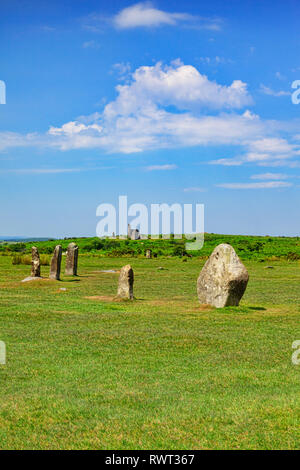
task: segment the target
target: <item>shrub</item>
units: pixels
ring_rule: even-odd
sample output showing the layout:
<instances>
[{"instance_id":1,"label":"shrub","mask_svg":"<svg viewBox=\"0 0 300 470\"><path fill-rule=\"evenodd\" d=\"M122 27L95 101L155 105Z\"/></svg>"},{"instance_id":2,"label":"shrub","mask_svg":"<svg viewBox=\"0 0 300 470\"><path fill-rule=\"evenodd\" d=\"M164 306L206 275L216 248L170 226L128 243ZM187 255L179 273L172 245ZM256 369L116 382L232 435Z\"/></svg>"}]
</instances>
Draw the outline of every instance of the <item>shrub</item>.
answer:
<instances>
[{"instance_id":1,"label":"shrub","mask_svg":"<svg viewBox=\"0 0 300 470\"><path fill-rule=\"evenodd\" d=\"M289 252L286 257L287 260L292 261L296 261L300 259L300 255L294 252Z\"/></svg>"},{"instance_id":2,"label":"shrub","mask_svg":"<svg viewBox=\"0 0 300 470\"><path fill-rule=\"evenodd\" d=\"M40 262L42 266L48 266L50 265L50 261L49 256L43 254L41 255L40 256Z\"/></svg>"},{"instance_id":3,"label":"shrub","mask_svg":"<svg viewBox=\"0 0 300 470\"><path fill-rule=\"evenodd\" d=\"M27 265L31 265L31 256L29 255L13 255L12 260L12 264L15 265L21 265L19 264Z\"/></svg>"},{"instance_id":4,"label":"shrub","mask_svg":"<svg viewBox=\"0 0 300 470\"><path fill-rule=\"evenodd\" d=\"M13 255L12 260L12 264L15 265L21 265L19 264L26 265L31 265L31 262L32 260L30 255ZM50 264L49 257L46 255L42 255L44 254L40 255L40 262L42 266L47 266Z\"/></svg>"},{"instance_id":5,"label":"shrub","mask_svg":"<svg viewBox=\"0 0 300 470\"><path fill-rule=\"evenodd\" d=\"M16 252L23 252L23 254L26 250L26 244L24 243L16 243L14 244L13 245L13 251Z\"/></svg>"}]
</instances>

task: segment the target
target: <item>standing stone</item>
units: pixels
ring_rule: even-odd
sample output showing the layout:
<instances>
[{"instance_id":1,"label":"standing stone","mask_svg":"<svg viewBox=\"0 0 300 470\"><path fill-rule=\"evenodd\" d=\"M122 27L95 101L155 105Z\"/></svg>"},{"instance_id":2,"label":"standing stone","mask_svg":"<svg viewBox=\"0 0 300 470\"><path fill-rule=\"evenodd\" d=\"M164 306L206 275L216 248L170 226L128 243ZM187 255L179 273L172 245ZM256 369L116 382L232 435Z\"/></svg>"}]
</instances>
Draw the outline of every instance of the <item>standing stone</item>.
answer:
<instances>
[{"instance_id":1,"label":"standing stone","mask_svg":"<svg viewBox=\"0 0 300 470\"><path fill-rule=\"evenodd\" d=\"M127 265L122 267L120 272L118 288L117 295L118 298L128 299L132 300L133 298L133 292L134 274L132 269L130 265Z\"/></svg>"},{"instance_id":2,"label":"standing stone","mask_svg":"<svg viewBox=\"0 0 300 470\"><path fill-rule=\"evenodd\" d=\"M77 274L78 253L78 246L73 242L69 244L67 249L66 264L65 274L68 275L72 275L76 276Z\"/></svg>"},{"instance_id":3,"label":"standing stone","mask_svg":"<svg viewBox=\"0 0 300 470\"><path fill-rule=\"evenodd\" d=\"M32 253L31 272L31 277L40 277L40 258L39 253L37 247L33 246L32 249Z\"/></svg>"},{"instance_id":4,"label":"standing stone","mask_svg":"<svg viewBox=\"0 0 300 470\"><path fill-rule=\"evenodd\" d=\"M232 246L228 244L219 244L214 250L201 271L197 283L197 291L199 300L201 304L207 304L219 308L227 306L238 306L241 299L246 289L249 277L247 269L240 260Z\"/></svg>"},{"instance_id":5,"label":"standing stone","mask_svg":"<svg viewBox=\"0 0 300 470\"><path fill-rule=\"evenodd\" d=\"M61 263L62 255L62 249L61 245L57 245L55 248L51 262L50 269L50 273L49 277L52 279L59 280L60 278Z\"/></svg>"},{"instance_id":6,"label":"standing stone","mask_svg":"<svg viewBox=\"0 0 300 470\"><path fill-rule=\"evenodd\" d=\"M153 256L152 255L151 249L147 249L146 252L146 258L149 259Z\"/></svg>"}]
</instances>

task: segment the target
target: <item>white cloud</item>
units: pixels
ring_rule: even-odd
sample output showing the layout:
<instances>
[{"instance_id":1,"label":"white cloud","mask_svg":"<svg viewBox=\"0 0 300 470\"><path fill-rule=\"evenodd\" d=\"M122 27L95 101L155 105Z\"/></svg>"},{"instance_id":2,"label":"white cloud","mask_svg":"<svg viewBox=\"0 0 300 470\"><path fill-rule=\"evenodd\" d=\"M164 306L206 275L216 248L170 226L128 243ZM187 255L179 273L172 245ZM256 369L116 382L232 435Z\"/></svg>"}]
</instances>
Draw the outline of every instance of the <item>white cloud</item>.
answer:
<instances>
[{"instance_id":1,"label":"white cloud","mask_svg":"<svg viewBox=\"0 0 300 470\"><path fill-rule=\"evenodd\" d=\"M126 63L122 62L121 63L117 63L112 66L112 72L116 72L120 80L123 80L128 79L131 71L131 66L129 62Z\"/></svg>"},{"instance_id":2,"label":"white cloud","mask_svg":"<svg viewBox=\"0 0 300 470\"><path fill-rule=\"evenodd\" d=\"M197 60L203 64L211 66L215 66L227 64L227 63L232 64L233 62L233 60L232 59L228 59L220 56L211 57L205 56L207 57L201 57Z\"/></svg>"},{"instance_id":3,"label":"white cloud","mask_svg":"<svg viewBox=\"0 0 300 470\"><path fill-rule=\"evenodd\" d=\"M167 12L154 7L151 2L141 2L123 9L113 17L113 23L116 28L121 29L128 29L140 27L151 28L165 25L170 26L175 26L179 24L193 24L206 29L219 30L220 28L221 21L218 19L203 18L185 13Z\"/></svg>"},{"instance_id":4,"label":"white cloud","mask_svg":"<svg viewBox=\"0 0 300 470\"><path fill-rule=\"evenodd\" d=\"M227 166L239 166L243 164L243 160L235 158L223 158L221 159L213 160L207 163L210 163L208 164Z\"/></svg>"},{"instance_id":5,"label":"white cloud","mask_svg":"<svg viewBox=\"0 0 300 470\"><path fill-rule=\"evenodd\" d=\"M274 154L274 153L279 154L289 153L293 150L293 146L288 143L285 139L281 138L264 138L251 142L250 147L253 151L262 152L266 152Z\"/></svg>"},{"instance_id":6,"label":"white cloud","mask_svg":"<svg viewBox=\"0 0 300 470\"><path fill-rule=\"evenodd\" d=\"M72 136L86 131L93 130L100 132L102 131L102 127L97 124L86 125L75 121L72 121L65 124L60 128L56 128L51 126L48 132L51 135L63 135Z\"/></svg>"},{"instance_id":7,"label":"white cloud","mask_svg":"<svg viewBox=\"0 0 300 470\"><path fill-rule=\"evenodd\" d=\"M265 94L267 95L276 97L287 96L291 95L291 92L282 90L280 91L275 91L268 87L263 84L261 84L260 87L260 91Z\"/></svg>"},{"instance_id":8,"label":"white cloud","mask_svg":"<svg viewBox=\"0 0 300 470\"><path fill-rule=\"evenodd\" d=\"M253 139L263 132L264 126L259 120L250 120L242 115L225 113L218 116L195 116L191 113L173 113L160 109L154 105L127 116L118 115L108 120L104 114L96 123L87 125L75 120L65 124L60 128L51 126L46 135L22 135L14 133L0 133L0 150L18 146L31 146L52 147L62 150L97 148L110 153L132 153L164 148L185 147L207 145L242 145L245 139Z\"/></svg>"},{"instance_id":9,"label":"white cloud","mask_svg":"<svg viewBox=\"0 0 300 470\"><path fill-rule=\"evenodd\" d=\"M248 109L236 113L235 108L242 108L251 101L246 84L238 80L234 80L231 85L222 85L210 80L191 65L184 65L179 59L166 66L159 62L155 66L139 67L132 75L129 82L116 86L117 97L105 106L104 110L63 124L59 127L51 126L46 134L21 134L9 132L0 132L0 150L16 147L32 146L54 148L64 151L75 149L97 149L110 153L122 153L126 154L158 149L198 146L218 146L223 145L238 146L239 153L237 157L216 159L209 163L227 166L237 166L243 164L251 164L269 166L282 165L289 161L289 165L295 165L295 159L300 153L299 147L278 136L281 130L288 132L288 124L275 121L265 121ZM118 64L117 70L128 71L129 64Z\"/></svg>"},{"instance_id":10,"label":"white cloud","mask_svg":"<svg viewBox=\"0 0 300 470\"><path fill-rule=\"evenodd\" d=\"M190 65L185 65L177 61L168 66L164 66L159 62L154 66L146 66L140 67L132 74L132 82L129 84L117 86L118 98L106 106L104 113L107 118L112 118L122 114L123 116L138 112L144 109L153 109L154 106L166 106L171 105L176 107L181 110L196 110L202 108L222 109L223 108L229 109L240 108L253 102L247 90L247 84L239 80L234 80L230 86L221 85L209 80L206 76L201 74L196 68Z\"/></svg>"},{"instance_id":11,"label":"white cloud","mask_svg":"<svg viewBox=\"0 0 300 470\"><path fill-rule=\"evenodd\" d=\"M271 182L251 183L228 183L218 184L215 186L228 189L270 189L288 187L292 186L292 183L290 183L279 181L269 181Z\"/></svg>"},{"instance_id":12,"label":"white cloud","mask_svg":"<svg viewBox=\"0 0 300 470\"><path fill-rule=\"evenodd\" d=\"M261 139L253 139L249 142L245 138L244 145L248 152L235 158L230 158L214 160L209 163L214 164L232 166L237 166L246 163L254 163L260 166L292 166L292 162L288 162L286 161L299 156L300 152L299 148L295 145L290 144L286 139L275 137L265 137ZM264 131L267 131L268 126L267 124Z\"/></svg>"},{"instance_id":13,"label":"white cloud","mask_svg":"<svg viewBox=\"0 0 300 470\"><path fill-rule=\"evenodd\" d=\"M115 100L105 106L103 113L95 113L90 116L82 116L76 121L71 121L59 127L51 126L46 136L36 136L36 144L67 150L83 148L99 148L109 152L132 153L151 149L184 146L230 144L242 144L245 139L254 139L263 134L263 125L258 117L248 110L242 114L226 113L211 116L201 112L202 108L224 108L230 110L248 103L251 99L246 90L246 84L237 80L229 86L222 85L209 81L207 77L200 74L193 66L186 66L176 59L170 66L163 66L160 62L151 67L140 67L134 72L130 83L116 86L118 95ZM23 142L28 140L28 136L17 135L1 140L2 148L13 146L13 140ZM165 108L172 105L172 111Z\"/></svg>"},{"instance_id":14,"label":"white cloud","mask_svg":"<svg viewBox=\"0 0 300 470\"><path fill-rule=\"evenodd\" d=\"M251 179L262 180L278 180L287 179L288 177L288 175L277 173L265 173L261 174L256 174L251 176Z\"/></svg>"},{"instance_id":15,"label":"white cloud","mask_svg":"<svg viewBox=\"0 0 300 470\"><path fill-rule=\"evenodd\" d=\"M177 168L177 165L173 164L166 164L164 165L156 165L148 166L144 169L147 171L159 171L164 170L162 171L169 170L173 170Z\"/></svg>"}]
</instances>

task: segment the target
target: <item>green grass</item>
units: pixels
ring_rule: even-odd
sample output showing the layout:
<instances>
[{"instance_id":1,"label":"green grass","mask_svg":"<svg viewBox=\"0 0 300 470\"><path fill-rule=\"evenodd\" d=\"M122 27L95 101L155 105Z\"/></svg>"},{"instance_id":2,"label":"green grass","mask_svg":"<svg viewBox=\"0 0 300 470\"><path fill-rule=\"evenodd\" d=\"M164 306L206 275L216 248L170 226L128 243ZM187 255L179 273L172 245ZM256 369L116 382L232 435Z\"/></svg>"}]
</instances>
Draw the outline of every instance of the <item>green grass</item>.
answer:
<instances>
[{"instance_id":1,"label":"green grass","mask_svg":"<svg viewBox=\"0 0 300 470\"><path fill-rule=\"evenodd\" d=\"M291 364L292 342L300 337L300 271L298 262L274 261L274 269L265 269L265 263L246 262L250 275L249 285L239 308L204 309L198 305L195 286L203 261L193 258L184 263L179 259L99 258L85 255L79 257L79 274L77 278L62 276L62 281L39 281L21 284L20 280L29 275L29 266L11 264L11 258L0 256L0 339L7 343L7 364L0 367L0 449L234 449L297 449L300 443L299 421L300 417L300 368ZM116 293L118 274L103 274L100 270L119 268L129 262L135 273L135 302L116 302L111 299ZM49 266L42 268L42 275L48 276Z\"/></svg>"},{"instance_id":2,"label":"green grass","mask_svg":"<svg viewBox=\"0 0 300 470\"><path fill-rule=\"evenodd\" d=\"M154 256L159 257L181 257L188 254L189 256L207 258L218 244L227 242L231 244L242 259L249 260L265 261L277 259L296 260L300 260L300 237L273 237L229 235L210 234L206 233L204 246L201 250L185 252L185 239L161 239L157 240L151 239L137 241L113 239L85 238L77 238L58 240L49 240L21 243L7 243L0 244L0 254L26 253L30 253L32 244L38 247L39 252L48 255L52 254L56 245L61 244L64 251L67 249L68 244L72 241L78 244L79 248L81 254L90 254L101 257L118 257L122 256L129 257L144 257L147 249L151 249Z\"/></svg>"}]
</instances>

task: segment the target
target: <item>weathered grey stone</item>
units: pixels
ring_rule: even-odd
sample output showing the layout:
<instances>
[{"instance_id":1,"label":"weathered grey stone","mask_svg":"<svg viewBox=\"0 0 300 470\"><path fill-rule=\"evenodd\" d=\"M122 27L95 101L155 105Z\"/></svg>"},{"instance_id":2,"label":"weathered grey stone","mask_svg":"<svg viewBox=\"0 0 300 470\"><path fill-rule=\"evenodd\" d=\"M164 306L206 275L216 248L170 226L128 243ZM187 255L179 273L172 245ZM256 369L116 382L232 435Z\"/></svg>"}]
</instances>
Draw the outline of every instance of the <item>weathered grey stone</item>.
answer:
<instances>
[{"instance_id":1,"label":"weathered grey stone","mask_svg":"<svg viewBox=\"0 0 300 470\"><path fill-rule=\"evenodd\" d=\"M78 254L78 246L73 242L69 244L67 249L66 264L65 274L68 275L72 275L76 276L77 274Z\"/></svg>"},{"instance_id":2,"label":"weathered grey stone","mask_svg":"<svg viewBox=\"0 0 300 470\"><path fill-rule=\"evenodd\" d=\"M34 277L31 276L27 277L20 282L28 282L32 281L45 280L45 278L39 277Z\"/></svg>"},{"instance_id":3,"label":"weathered grey stone","mask_svg":"<svg viewBox=\"0 0 300 470\"><path fill-rule=\"evenodd\" d=\"M146 252L146 258L149 259L152 257L152 253L151 249L147 249Z\"/></svg>"},{"instance_id":4,"label":"weathered grey stone","mask_svg":"<svg viewBox=\"0 0 300 470\"><path fill-rule=\"evenodd\" d=\"M118 298L128 299L132 300L133 298L133 292L134 274L132 269L130 265L127 265L122 267L120 272L118 288L117 295Z\"/></svg>"},{"instance_id":5,"label":"weathered grey stone","mask_svg":"<svg viewBox=\"0 0 300 470\"><path fill-rule=\"evenodd\" d=\"M50 273L49 277L52 279L59 280L60 278L61 263L62 255L62 249L61 245L57 245L55 248L53 256L51 260L50 269Z\"/></svg>"},{"instance_id":6,"label":"weathered grey stone","mask_svg":"<svg viewBox=\"0 0 300 470\"><path fill-rule=\"evenodd\" d=\"M31 273L31 276L29 277L40 277L40 260L39 253L37 247L33 246L31 251L32 251Z\"/></svg>"},{"instance_id":7,"label":"weathered grey stone","mask_svg":"<svg viewBox=\"0 0 300 470\"><path fill-rule=\"evenodd\" d=\"M240 260L232 246L228 244L219 244L214 250L201 271L197 283L197 288L198 298L201 304L207 304L219 308L227 306L237 306L239 303L246 289L249 277L247 269Z\"/></svg>"}]
</instances>

